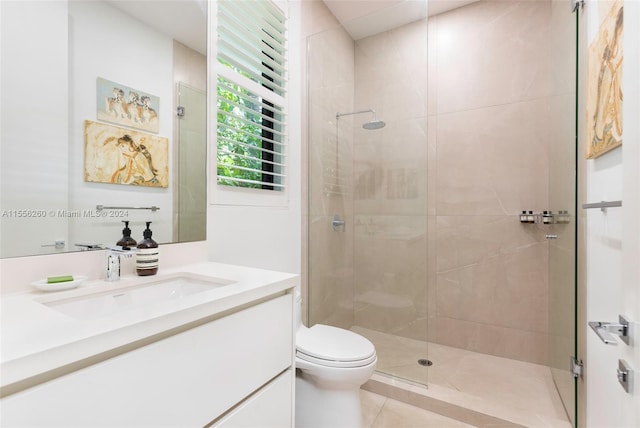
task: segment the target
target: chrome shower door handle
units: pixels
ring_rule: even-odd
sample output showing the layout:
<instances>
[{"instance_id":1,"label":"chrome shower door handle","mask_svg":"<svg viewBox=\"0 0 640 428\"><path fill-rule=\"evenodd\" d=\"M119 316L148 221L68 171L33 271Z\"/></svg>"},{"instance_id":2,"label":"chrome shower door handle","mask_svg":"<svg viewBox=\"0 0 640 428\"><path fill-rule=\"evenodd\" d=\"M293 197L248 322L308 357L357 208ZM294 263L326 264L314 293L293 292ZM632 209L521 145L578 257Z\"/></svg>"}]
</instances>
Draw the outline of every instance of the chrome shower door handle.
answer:
<instances>
[{"instance_id":1,"label":"chrome shower door handle","mask_svg":"<svg viewBox=\"0 0 640 428\"><path fill-rule=\"evenodd\" d=\"M588 324L603 342L606 344L618 345L613 334L620 336L621 340L628 345L630 337L629 328L629 322L627 318L619 314L619 322L615 323L595 321L588 322Z\"/></svg>"},{"instance_id":2,"label":"chrome shower door handle","mask_svg":"<svg viewBox=\"0 0 640 428\"><path fill-rule=\"evenodd\" d=\"M346 222L340 218L341 217L337 214L333 216L332 223L332 227L334 231L339 231L341 228L342 232L344 232L346 227Z\"/></svg>"}]
</instances>

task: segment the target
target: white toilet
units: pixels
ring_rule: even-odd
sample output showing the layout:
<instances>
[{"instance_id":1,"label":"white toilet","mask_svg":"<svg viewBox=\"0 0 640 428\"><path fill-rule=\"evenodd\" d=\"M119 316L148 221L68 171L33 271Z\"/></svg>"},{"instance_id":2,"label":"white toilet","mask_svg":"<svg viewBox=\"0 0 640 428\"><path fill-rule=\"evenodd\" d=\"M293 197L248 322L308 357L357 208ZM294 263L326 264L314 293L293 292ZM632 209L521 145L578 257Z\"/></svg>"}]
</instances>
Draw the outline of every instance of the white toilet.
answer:
<instances>
[{"instance_id":1,"label":"white toilet","mask_svg":"<svg viewBox=\"0 0 640 428\"><path fill-rule=\"evenodd\" d=\"M340 427L358 428L362 426L359 389L373 374L376 366L377 358L374 346L369 340L351 331L325 325L315 325L310 328L305 327L301 321L301 297L297 293L295 318L296 326L296 428L315 427L319 428Z\"/></svg>"}]
</instances>

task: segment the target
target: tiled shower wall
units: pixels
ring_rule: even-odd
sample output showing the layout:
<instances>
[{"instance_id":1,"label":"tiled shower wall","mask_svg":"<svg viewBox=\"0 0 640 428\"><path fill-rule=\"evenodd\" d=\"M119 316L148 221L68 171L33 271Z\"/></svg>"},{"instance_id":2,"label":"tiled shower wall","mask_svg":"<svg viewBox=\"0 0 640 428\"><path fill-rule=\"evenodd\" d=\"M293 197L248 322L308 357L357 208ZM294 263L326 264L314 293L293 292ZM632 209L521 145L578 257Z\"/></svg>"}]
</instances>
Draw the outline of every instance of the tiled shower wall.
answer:
<instances>
[{"instance_id":1,"label":"tiled shower wall","mask_svg":"<svg viewBox=\"0 0 640 428\"><path fill-rule=\"evenodd\" d=\"M436 137L435 251L436 279L429 290L436 310L430 313L429 329L431 341L486 353L539 363L546 363L548 351L548 247L543 226L520 224L517 214L524 210L548 210L549 190L548 150L552 135L550 104L554 86L551 65L551 1L513 2L489 1L473 4L436 17L429 22L432 50L430 76L430 117L436 129L432 135Z\"/></svg>"},{"instance_id":2,"label":"tiled shower wall","mask_svg":"<svg viewBox=\"0 0 640 428\"><path fill-rule=\"evenodd\" d=\"M308 4L314 21L323 27L307 38L308 61L306 65L308 80L307 90L308 165L308 259L308 305L309 325L320 323L349 329L353 324L353 185L353 120L351 116L343 117L337 124L336 113L353 111L354 79L354 42L321 1L313 1ZM344 230L333 230L332 221L334 214L347 222Z\"/></svg>"},{"instance_id":3,"label":"tiled shower wall","mask_svg":"<svg viewBox=\"0 0 640 428\"><path fill-rule=\"evenodd\" d=\"M355 228L355 325L421 340L427 340L427 182L427 44L427 20L422 20L381 34L355 41L355 104L357 109L375 109L378 117L386 122L386 127L379 130L364 130L359 126L354 126L355 192L354 196ZM370 120L368 115L357 119L359 124Z\"/></svg>"},{"instance_id":4,"label":"tiled shower wall","mask_svg":"<svg viewBox=\"0 0 640 428\"><path fill-rule=\"evenodd\" d=\"M520 210L562 209L549 206L549 148L566 122L557 119L557 101L564 96L565 83L553 69L552 1L482 1L355 42L334 22L321 2L313 2L327 30L319 31L309 38L308 86L309 90L309 312L311 324L326 323L348 328L352 325L500 356L539 363L548 362L549 252L544 226L519 224ZM366 114L335 119L335 113L372 108L387 125L382 130L364 131L360 125L371 118ZM331 230L331 217L337 213L348 222L344 233Z\"/></svg>"},{"instance_id":5,"label":"tiled shower wall","mask_svg":"<svg viewBox=\"0 0 640 428\"><path fill-rule=\"evenodd\" d=\"M376 108L388 125L378 134L356 131L354 139L355 173L355 325L491 354L540 363L547 363L548 301L548 248L543 227L520 224L517 215L523 209L540 211L548 208L549 190L548 146L553 131L550 127L550 101L554 86L550 65L550 2L480 2L420 22L356 42L356 108Z\"/></svg>"}]
</instances>

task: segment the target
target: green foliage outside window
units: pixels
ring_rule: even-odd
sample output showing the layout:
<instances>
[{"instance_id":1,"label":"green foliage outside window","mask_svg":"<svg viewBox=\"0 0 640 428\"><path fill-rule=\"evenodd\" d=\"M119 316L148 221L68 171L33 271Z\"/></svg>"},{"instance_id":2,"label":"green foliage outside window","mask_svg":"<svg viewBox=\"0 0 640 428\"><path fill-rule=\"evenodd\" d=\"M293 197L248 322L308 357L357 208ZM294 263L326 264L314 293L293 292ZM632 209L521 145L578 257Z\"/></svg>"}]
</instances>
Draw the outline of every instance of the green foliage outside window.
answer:
<instances>
[{"instance_id":1,"label":"green foliage outside window","mask_svg":"<svg viewBox=\"0 0 640 428\"><path fill-rule=\"evenodd\" d=\"M253 188L274 190L274 187L265 187L265 169L273 171L272 163L276 154L273 142L265 142L265 137L273 139L275 134L269 133L274 122L264 122L264 118L274 114L272 109L264 110L264 101L259 97L246 89L218 75L217 94L217 137L218 142L217 165L218 184Z\"/></svg>"},{"instance_id":2,"label":"green foliage outside window","mask_svg":"<svg viewBox=\"0 0 640 428\"><path fill-rule=\"evenodd\" d=\"M263 154L258 148L262 147L260 105L248 101L253 95L245 89L224 79L219 76L217 88L217 125L218 144L217 163L218 184L256 188L262 188L260 183L250 183L224 179L224 177L260 182L262 177L261 169L263 163L259 160Z\"/></svg>"}]
</instances>

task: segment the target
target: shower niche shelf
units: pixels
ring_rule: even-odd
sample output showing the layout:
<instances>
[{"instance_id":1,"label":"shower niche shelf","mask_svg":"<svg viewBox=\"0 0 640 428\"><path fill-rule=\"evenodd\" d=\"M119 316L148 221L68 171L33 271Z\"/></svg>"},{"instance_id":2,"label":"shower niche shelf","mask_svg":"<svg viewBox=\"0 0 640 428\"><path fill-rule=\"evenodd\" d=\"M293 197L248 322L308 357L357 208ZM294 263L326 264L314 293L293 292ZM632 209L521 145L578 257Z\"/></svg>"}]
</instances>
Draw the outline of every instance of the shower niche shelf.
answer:
<instances>
[{"instance_id":1,"label":"shower niche shelf","mask_svg":"<svg viewBox=\"0 0 640 428\"><path fill-rule=\"evenodd\" d=\"M519 216L520 223L527 224L567 224L571 222L571 216L567 210L563 210L555 212L546 210L541 212L527 211L523 210Z\"/></svg>"}]
</instances>

